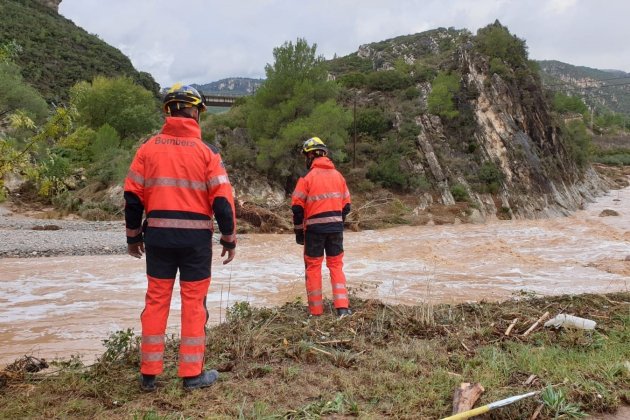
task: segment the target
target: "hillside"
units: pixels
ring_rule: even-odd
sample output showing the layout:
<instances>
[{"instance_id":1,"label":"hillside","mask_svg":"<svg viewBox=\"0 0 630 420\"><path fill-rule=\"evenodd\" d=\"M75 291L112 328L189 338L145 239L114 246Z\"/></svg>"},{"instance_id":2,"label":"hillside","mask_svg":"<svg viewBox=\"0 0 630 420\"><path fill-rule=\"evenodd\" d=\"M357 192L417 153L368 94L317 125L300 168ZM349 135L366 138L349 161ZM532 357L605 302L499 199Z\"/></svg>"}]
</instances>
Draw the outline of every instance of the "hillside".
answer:
<instances>
[{"instance_id":1,"label":"hillside","mask_svg":"<svg viewBox=\"0 0 630 420\"><path fill-rule=\"evenodd\" d=\"M263 83L263 79L256 79L237 77L232 78L228 78L213 82L204 84L191 84L200 91L209 94L243 96L253 94L259 86Z\"/></svg>"},{"instance_id":2,"label":"hillside","mask_svg":"<svg viewBox=\"0 0 630 420\"><path fill-rule=\"evenodd\" d=\"M120 51L104 42L95 35L90 34L56 12L54 1L50 6L43 5L44 1L28 0L0 0L0 45L14 40L23 49L14 60L21 67L24 79L41 93L47 101L58 103L67 99L68 89L80 80L91 81L95 75L115 76L127 75L147 89L157 94L159 87L150 74L136 71L129 59Z\"/></svg>"},{"instance_id":3,"label":"hillside","mask_svg":"<svg viewBox=\"0 0 630 420\"><path fill-rule=\"evenodd\" d=\"M378 201L392 192L406 196L402 207L417 217L411 223L441 223L441 214L450 213L447 219L474 220L490 216L502 219L553 216L573 212L607 187L588 164L588 136L582 121L567 125L554 109L542 84L536 64L528 60L525 43L496 21L474 35L466 30L442 28L363 45L354 53L325 62L326 78L336 80L338 110L328 110L326 123L320 121L317 113L307 114L309 105L301 107L295 99L282 102L287 93L278 94L278 104L272 106L272 86L284 86L272 80L261 88L248 104L232 109L228 116L213 119L203 125L207 138L223 149L226 159L236 171L258 169L288 193L304 165L298 156L290 152L299 146L299 138L285 137L285 132L312 133L333 142L333 157L347 178L353 192L369 201ZM248 117L257 107L282 109L280 115L262 111L260 116ZM396 220L397 209L389 208L391 220ZM297 46L288 45L287 50L296 54ZM269 132L250 131L264 126ZM336 130L335 124L348 125ZM236 185L246 191L248 185ZM322 86L322 98L327 94Z\"/></svg>"},{"instance_id":4,"label":"hillside","mask_svg":"<svg viewBox=\"0 0 630 420\"><path fill-rule=\"evenodd\" d=\"M573 65L553 60L538 61L542 79L546 87L552 90L562 92L568 95L581 97L586 104L600 111L610 111L630 115L630 74L619 70L605 70Z\"/></svg>"}]
</instances>

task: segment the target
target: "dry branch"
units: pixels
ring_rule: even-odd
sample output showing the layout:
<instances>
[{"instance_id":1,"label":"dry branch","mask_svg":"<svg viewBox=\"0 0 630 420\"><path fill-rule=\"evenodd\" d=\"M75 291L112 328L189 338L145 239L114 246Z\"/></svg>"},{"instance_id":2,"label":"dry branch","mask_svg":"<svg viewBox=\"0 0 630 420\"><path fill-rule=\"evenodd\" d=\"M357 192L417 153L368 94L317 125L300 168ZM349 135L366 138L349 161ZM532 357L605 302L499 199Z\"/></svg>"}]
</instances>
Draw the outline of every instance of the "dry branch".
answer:
<instances>
[{"instance_id":1,"label":"dry branch","mask_svg":"<svg viewBox=\"0 0 630 420\"><path fill-rule=\"evenodd\" d=\"M504 334L505 336L509 336L512 330L518 321L518 318L514 318L512 322L510 324L506 330Z\"/></svg>"},{"instance_id":2,"label":"dry branch","mask_svg":"<svg viewBox=\"0 0 630 420\"><path fill-rule=\"evenodd\" d=\"M548 317L550 313L547 311L526 331L522 334L523 337L527 336L531 332L542 322Z\"/></svg>"}]
</instances>

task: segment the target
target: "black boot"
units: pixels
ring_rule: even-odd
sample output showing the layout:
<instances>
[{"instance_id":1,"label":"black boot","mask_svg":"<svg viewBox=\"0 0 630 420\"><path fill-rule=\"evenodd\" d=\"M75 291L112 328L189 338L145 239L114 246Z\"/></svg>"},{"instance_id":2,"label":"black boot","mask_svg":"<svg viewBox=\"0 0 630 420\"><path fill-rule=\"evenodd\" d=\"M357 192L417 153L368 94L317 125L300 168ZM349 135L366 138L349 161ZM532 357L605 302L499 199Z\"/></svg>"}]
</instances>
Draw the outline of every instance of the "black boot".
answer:
<instances>
[{"instance_id":1,"label":"black boot","mask_svg":"<svg viewBox=\"0 0 630 420\"><path fill-rule=\"evenodd\" d=\"M338 317L342 318L346 316L350 316L352 313L352 311L348 308L337 308L337 313Z\"/></svg>"},{"instance_id":2,"label":"black boot","mask_svg":"<svg viewBox=\"0 0 630 420\"><path fill-rule=\"evenodd\" d=\"M208 371L203 371L198 375L194 377L185 377L183 380L183 385L186 390L190 390L194 389L207 387L213 384L217 380L219 375L216 370L210 370Z\"/></svg>"},{"instance_id":3,"label":"black boot","mask_svg":"<svg viewBox=\"0 0 630 420\"><path fill-rule=\"evenodd\" d=\"M152 392L156 390L156 375L149 375L141 374L141 378L140 385L142 390L146 392Z\"/></svg>"}]
</instances>

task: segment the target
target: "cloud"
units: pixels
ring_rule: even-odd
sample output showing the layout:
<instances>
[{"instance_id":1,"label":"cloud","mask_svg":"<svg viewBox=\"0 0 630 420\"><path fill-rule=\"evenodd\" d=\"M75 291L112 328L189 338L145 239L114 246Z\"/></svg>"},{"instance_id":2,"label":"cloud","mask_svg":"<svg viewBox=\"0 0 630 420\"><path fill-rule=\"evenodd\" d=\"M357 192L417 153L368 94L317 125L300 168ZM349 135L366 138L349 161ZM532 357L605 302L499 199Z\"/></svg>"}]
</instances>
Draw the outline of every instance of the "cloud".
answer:
<instances>
[{"instance_id":1,"label":"cloud","mask_svg":"<svg viewBox=\"0 0 630 420\"><path fill-rule=\"evenodd\" d=\"M591 67L630 70L630 31L625 21L630 14L630 2L619 0L596 2L588 0L431 0L400 0L392 3L379 0L302 0L233 0L229 2L214 0L189 0L185 3L162 0L62 0L60 12L88 31L94 33L129 56L136 68L151 73L162 86L178 81L189 83L206 83L228 77L264 77L264 65L273 62L272 50L287 41L304 38L311 44L316 43L320 54L330 59L335 54L342 56L356 51L360 45L441 27L467 28L472 32L498 19L513 33L527 41L531 58L537 59L554 59Z\"/></svg>"}]
</instances>

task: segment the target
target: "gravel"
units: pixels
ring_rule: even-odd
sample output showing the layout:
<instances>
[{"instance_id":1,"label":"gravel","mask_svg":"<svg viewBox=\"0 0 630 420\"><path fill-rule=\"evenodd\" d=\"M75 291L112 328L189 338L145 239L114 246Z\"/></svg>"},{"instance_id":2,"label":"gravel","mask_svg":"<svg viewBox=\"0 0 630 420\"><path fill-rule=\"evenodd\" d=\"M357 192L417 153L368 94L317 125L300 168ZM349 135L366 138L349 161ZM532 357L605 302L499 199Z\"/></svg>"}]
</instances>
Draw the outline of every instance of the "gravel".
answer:
<instances>
[{"instance_id":1,"label":"gravel","mask_svg":"<svg viewBox=\"0 0 630 420\"><path fill-rule=\"evenodd\" d=\"M107 221L59 220L30 218L14 214L0 206L0 258L13 257L37 257L67 255L99 255L126 254L127 250L125 234L125 225L123 220L117 221Z\"/></svg>"}]
</instances>

